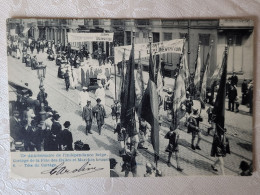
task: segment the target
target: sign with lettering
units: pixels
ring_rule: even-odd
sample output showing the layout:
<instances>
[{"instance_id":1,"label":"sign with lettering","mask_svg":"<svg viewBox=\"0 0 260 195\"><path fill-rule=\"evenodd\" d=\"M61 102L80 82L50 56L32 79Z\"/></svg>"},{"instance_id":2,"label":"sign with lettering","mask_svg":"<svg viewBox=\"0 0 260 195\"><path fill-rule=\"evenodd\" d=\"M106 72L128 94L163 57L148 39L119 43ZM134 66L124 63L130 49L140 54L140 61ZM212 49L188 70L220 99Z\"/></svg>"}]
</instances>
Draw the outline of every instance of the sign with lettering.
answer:
<instances>
[{"instance_id":1,"label":"sign with lettering","mask_svg":"<svg viewBox=\"0 0 260 195\"><path fill-rule=\"evenodd\" d=\"M254 21L249 19L220 19L219 22L219 26L222 27L222 26L225 27L253 27L254 25Z\"/></svg>"},{"instance_id":2,"label":"sign with lettering","mask_svg":"<svg viewBox=\"0 0 260 195\"><path fill-rule=\"evenodd\" d=\"M109 152L105 150L103 151L64 151L52 152L48 151L34 152L11 152L11 178L58 178L93 177L110 177Z\"/></svg>"},{"instance_id":3,"label":"sign with lettering","mask_svg":"<svg viewBox=\"0 0 260 195\"><path fill-rule=\"evenodd\" d=\"M160 42L154 43L151 44L152 55L158 54L173 53L177 53L181 54L183 51L183 49L184 39L175 39L173 40ZM130 56L131 48L132 50L132 45L128 45L130 46L124 46L116 47L114 48L115 56L115 63L122 61L122 57L124 52L125 52L125 59L128 60ZM144 43L146 44L135 44L135 59L138 59L139 57L139 50L141 53L141 58L146 57L148 57L150 54L150 48L149 43Z\"/></svg>"},{"instance_id":4,"label":"sign with lettering","mask_svg":"<svg viewBox=\"0 0 260 195\"><path fill-rule=\"evenodd\" d=\"M113 39L114 33L68 33L68 42L113 42Z\"/></svg>"}]
</instances>

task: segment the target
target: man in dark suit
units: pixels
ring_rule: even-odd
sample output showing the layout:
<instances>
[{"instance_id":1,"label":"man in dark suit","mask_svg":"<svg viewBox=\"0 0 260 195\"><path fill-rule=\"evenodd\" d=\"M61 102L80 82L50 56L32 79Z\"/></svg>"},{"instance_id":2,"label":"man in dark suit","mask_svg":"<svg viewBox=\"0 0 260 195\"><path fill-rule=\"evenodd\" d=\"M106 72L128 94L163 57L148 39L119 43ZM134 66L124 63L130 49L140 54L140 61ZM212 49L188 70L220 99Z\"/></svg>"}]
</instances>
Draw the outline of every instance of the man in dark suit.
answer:
<instances>
[{"instance_id":1,"label":"man in dark suit","mask_svg":"<svg viewBox=\"0 0 260 195\"><path fill-rule=\"evenodd\" d=\"M228 110L231 110L233 113L234 109L234 105L237 95L237 90L235 86L236 85L231 85L228 97L229 100L228 105Z\"/></svg>"},{"instance_id":2,"label":"man in dark suit","mask_svg":"<svg viewBox=\"0 0 260 195\"><path fill-rule=\"evenodd\" d=\"M48 150L51 151L58 151L60 148L58 136L60 133L62 129L62 127L59 121L60 116L59 114L55 114L53 118L54 118L54 119L51 129L51 140L49 140L49 146Z\"/></svg>"},{"instance_id":3,"label":"man in dark suit","mask_svg":"<svg viewBox=\"0 0 260 195\"><path fill-rule=\"evenodd\" d=\"M64 124L65 129L60 132L58 136L59 142L61 146L61 150L64 151L72 151L73 149L72 145L73 141L72 133L69 131L70 125L71 125L69 121L66 121Z\"/></svg>"},{"instance_id":4,"label":"man in dark suit","mask_svg":"<svg viewBox=\"0 0 260 195\"><path fill-rule=\"evenodd\" d=\"M10 135L14 140L14 142L18 142L23 141L22 125L21 124L19 117L19 113L18 111L14 111L13 113L13 117L10 118Z\"/></svg>"},{"instance_id":5,"label":"man in dark suit","mask_svg":"<svg viewBox=\"0 0 260 195\"><path fill-rule=\"evenodd\" d=\"M100 103L101 101L101 99L99 98L97 98L97 105L93 107L93 114L97 121L98 128L99 134L100 136L101 134L101 129L104 123L104 119L106 116L106 114L104 106Z\"/></svg>"},{"instance_id":6,"label":"man in dark suit","mask_svg":"<svg viewBox=\"0 0 260 195\"><path fill-rule=\"evenodd\" d=\"M237 86L238 80L238 78L235 72L233 72L233 75L231 77L231 85L233 85Z\"/></svg>"},{"instance_id":7,"label":"man in dark suit","mask_svg":"<svg viewBox=\"0 0 260 195\"><path fill-rule=\"evenodd\" d=\"M68 71L68 69L64 75L65 83L66 87L66 91L68 91L70 86L69 76Z\"/></svg>"},{"instance_id":8,"label":"man in dark suit","mask_svg":"<svg viewBox=\"0 0 260 195\"><path fill-rule=\"evenodd\" d=\"M86 135L87 135L89 134L87 133L92 134L91 130L93 115L91 104L91 101L87 101L87 105L83 107L83 111L82 116L83 120L85 120L86 124Z\"/></svg>"}]
</instances>

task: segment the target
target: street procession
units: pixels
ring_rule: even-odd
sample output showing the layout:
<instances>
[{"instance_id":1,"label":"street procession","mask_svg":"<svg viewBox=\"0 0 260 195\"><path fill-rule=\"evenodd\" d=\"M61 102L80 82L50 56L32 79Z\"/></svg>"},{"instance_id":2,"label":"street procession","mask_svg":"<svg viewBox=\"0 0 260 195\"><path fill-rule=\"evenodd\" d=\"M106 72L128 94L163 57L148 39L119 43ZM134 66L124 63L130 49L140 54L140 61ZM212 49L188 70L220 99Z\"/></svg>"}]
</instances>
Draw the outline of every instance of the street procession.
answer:
<instances>
[{"instance_id":1,"label":"street procession","mask_svg":"<svg viewBox=\"0 0 260 195\"><path fill-rule=\"evenodd\" d=\"M254 26L251 20L191 20L121 19L9 19L7 23L7 50L10 128L10 152L38 151L94 151L108 150L110 154L110 177L160 177L182 175L230 175L251 176L253 169L252 143L253 139L253 42Z\"/></svg>"}]
</instances>

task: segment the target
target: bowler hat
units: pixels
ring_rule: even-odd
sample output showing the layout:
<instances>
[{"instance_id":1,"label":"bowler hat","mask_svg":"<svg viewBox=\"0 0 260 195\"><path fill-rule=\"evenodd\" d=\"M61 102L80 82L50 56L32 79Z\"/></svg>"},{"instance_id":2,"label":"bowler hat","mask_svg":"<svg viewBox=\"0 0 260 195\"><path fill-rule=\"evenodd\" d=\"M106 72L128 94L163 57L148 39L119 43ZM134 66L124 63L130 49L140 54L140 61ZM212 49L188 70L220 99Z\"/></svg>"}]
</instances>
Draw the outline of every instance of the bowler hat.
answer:
<instances>
[{"instance_id":1,"label":"bowler hat","mask_svg":"<svg viewBox=\"0 0 260 195\"><path fill-rule=\"evenodd\" d=\"M110 169L113 169L117 163L117 161L113 158L111 158L109 159L110 163Z\"/></svg>"},{"instance_id":2,"label":"bowler hat","mask_svg":"<svg viewBox=\"0 0 260 195\"><path fill-rule=\"evenodd\" d=\"M67 121L63 124L65 128L67 128L71 125L69 121Z\"/></svg>"},{"instance_id":3,"label":"bowler hat","mask_svg":"<svg viewBox=\"0 0 260 195\"><path fill-rule=\"evenodd\" d=\"M56 120L58 120L60 117L61 116L57 113L52 117Z\"/></svg>"}]
</instances>

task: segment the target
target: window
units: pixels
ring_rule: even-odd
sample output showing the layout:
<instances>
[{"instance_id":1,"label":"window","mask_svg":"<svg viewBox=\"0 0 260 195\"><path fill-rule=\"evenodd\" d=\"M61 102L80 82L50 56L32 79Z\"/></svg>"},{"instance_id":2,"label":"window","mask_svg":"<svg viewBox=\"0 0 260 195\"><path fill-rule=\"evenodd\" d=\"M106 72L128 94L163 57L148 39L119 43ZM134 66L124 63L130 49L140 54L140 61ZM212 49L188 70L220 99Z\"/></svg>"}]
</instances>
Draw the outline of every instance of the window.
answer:
<instances>
[{"instance_id":1,"label":"window","mask_svg":"<svg viewBox=\"0 0 260 195\"><path fill-rule=\"evenodd\" d=\"M211 41L209 41L210 37L210 34L199 34L199 39L200 45L207 46L209 46L209 42Z\"/></svg>"},{"instance_id":2,"label":"window","mask_svg":"<svg viewBox=\"0 0 260 195\"><path fill-rule=\"evenodd\" d=\"M172 40L172 33L164 33L164 41Z\"/></svg>"},{"instance_id":3,"label":"window","mask_svg":"<svg viewBox=\"0 0 260 195\"><path fill-rule=\"evenodd\" d=\"M131 45L131 31L125 31L126 35L126 45Z\"/></svg>"},{"instance_id":4,"label":"window","mask_svg":"<svg viewBox=\"0 0 260 195\"><path fill-rule=\"evenodd\" d=\"M135 37L138 38L139 38L139 32L135 32Z\"/></svg>"},{"instance_id":5,"label":"window","mask_svg":"<svg viewBox=\"0 0 260 195\"><path fill-rule=\"evenodd\" d=\"M143 32L143 38L148 38L148 32Z\"/></svg>"}]
</instances>

